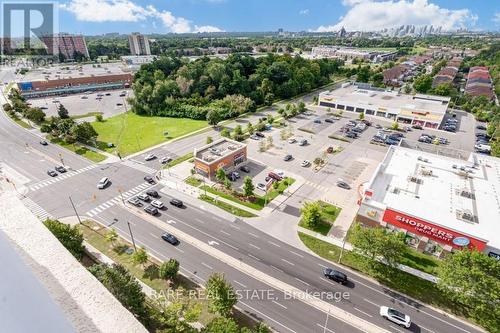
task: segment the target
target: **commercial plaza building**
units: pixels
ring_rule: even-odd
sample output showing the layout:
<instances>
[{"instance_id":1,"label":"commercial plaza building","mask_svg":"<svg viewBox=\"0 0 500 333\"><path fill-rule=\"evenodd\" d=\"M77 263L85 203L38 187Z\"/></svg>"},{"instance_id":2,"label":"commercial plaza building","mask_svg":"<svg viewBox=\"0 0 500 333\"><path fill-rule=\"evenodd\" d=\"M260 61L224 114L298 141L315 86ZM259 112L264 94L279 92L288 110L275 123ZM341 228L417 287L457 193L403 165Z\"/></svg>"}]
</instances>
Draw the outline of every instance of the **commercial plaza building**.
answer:
<instances>
[{"instance_id":1,"label":"commercial plaza building","mask_svg":"<svg viewBox=\"0 0 500 333\"><path fill-rule=\"evenodd\" d=\"M467 160L457 159L396 146L391 146L369 182L365 186L356 220L367 226L387 228L391 230L404 232L408 244L418 250L438 256L466 247L476 249L500 260L500 238L498 234L500 227L500 159L493 157L471 153Z\"/></svg>"},{"instance_id":2,"label":"commercial plaza building","mask_svg":"<svg viewBox=\"0 0 500 333\"><path fill-rule=\"evenodd\" d=\"M383 89L375 88L365 84L354 84L346 83L341 88L331 91L327 91L320 93L318 101L318 106L329 108L333 110L353 112L390 119L396 121L407 124L418 125L429 128L438 128L447 110L450 99L449 97L434 96L418 94L413 96L401 94L395 91L387 91Z\"/></svg>"},{"instance_id":3,"label":"commercial plaza building","mask_svg":"<svg viewBox=\"0 0 500 333\"><path fill-rule=\"evenodd\" d=\"M222 168L227 172L233 171L238 167L245 165L247 162L247 148L246 144L225 138L223 138L194 150L194 159L195 171L200 174L211 179L214 178L218 169Z\"/></svg>"}]
</instances>

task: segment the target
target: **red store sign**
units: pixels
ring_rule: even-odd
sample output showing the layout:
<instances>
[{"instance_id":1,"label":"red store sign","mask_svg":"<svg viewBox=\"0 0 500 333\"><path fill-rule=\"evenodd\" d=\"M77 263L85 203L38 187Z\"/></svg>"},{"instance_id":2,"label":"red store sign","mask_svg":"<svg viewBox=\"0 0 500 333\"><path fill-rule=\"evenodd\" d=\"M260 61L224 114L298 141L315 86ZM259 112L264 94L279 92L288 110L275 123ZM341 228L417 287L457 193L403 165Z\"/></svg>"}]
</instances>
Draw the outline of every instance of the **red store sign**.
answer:
<instances>
[{"instance_id":1,"label":"red store sign","mask_svg":"<svg viewBox=\"0 0 500 333\"><path fill-rule=\"evenodd\" d=\"M384 214L382 220L399 228L404 229L412 233L424 236L443 244L446 244L459 249L463 247L463 246L458 245L462 243L470 248L474 248L479 251L483 251L486 245L486 242L465 235L424 221L401 213L390 209L386 209Z\"/></svg>"}]
</instances>

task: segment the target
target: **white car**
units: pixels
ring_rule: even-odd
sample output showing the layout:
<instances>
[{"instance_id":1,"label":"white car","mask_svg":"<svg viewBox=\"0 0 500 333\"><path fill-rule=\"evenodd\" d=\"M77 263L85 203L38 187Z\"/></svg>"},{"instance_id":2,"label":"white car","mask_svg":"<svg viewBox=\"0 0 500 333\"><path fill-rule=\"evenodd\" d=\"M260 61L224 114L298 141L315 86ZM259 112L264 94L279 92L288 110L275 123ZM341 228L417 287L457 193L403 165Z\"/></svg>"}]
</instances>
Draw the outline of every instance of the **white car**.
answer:
<instances>
[{"instance_id":1,"label":"white car","mask_svg":"<svg viewBox=\"0 0 500 333\"><path fill-rule=\"evenodd\" d=\"M163 202L162 202L158 200L153 200L151 203L152 206L158 209L163 209L164 205Z\"/></svg>"},{"instance_id":2,"label":"white car","mask_svg":"<svg viewBox=\"0 0 500 333\"><path fill-rule=\"evenodd\" d=\"M277 169L276 168L273 172L282 178L285 178L285 174L283 170Z\"/></svg>"},{"instance_id":3,"label":"white car","mask_svg":"<svg viewBox=\"0 0 500 333\"><path fill-rule=\"evenodd\" d=\"M155 159L157 157L153 154L148 154L150 155L145 156L145 160L148 161Z\"/></svg>"},{"instance_id":4,"label":"white car","mask_svg":"<svg viewBox=\"0 0 500 333\"><path fill-rule=\"evenodd\" d=\"M266 185L262 183L258 183L257 186L258 189L265 191L266 189Z\"/></svg>"},{"instance_id":5,"label":"white car","mask_svg":"<svg viewBox=\"0 0 500 333\"><path fill-rule=\"evenodd\" d=\"M386 306L381 306L380 309L380 315L384 318L396 324L406 328L410 328L411 324L411 320L409 316L402 313L397 310L390 308Z\"/></svg>"},{"instance_id":6,"label":"white car","mask_svg":"<svg viewBox=\"0 0 500 333\"><path fill-rule=\"evenodd\" d=\"M289 144L292 144L296 142L296 139L294 138L290 138L288 141Z\"/></svg>"},{"instance_id":7,"label":"white car","mask_svg":"<svg viewBox=\"0 0 500 333\"><path fill-rule=\"evenodd\" d=\"M172 158L168 157L164 157L160 160L161 164L165 164L168 163L172 161Z\"/></svg>"},{"instance_id":8,"label":"white car","mask_svg":"<svg viewBox=\"0 0 500 333\"><path fill-rule=\"evenodd\" d=\"M302 167L308 167L310 165L310 161L306 160L304 160L301 164Z\"/></svg>"},{"instance_id":9,"label":"white car","mask_svg":"<svg viewBox=\"0 0 500 333\"><path fill-rule=\"evenodd\" d=\"M104 189L109 183L109 178L107 177L102 178L98 183L97 186L98 189Z\"/></svg>"}]
</instances>

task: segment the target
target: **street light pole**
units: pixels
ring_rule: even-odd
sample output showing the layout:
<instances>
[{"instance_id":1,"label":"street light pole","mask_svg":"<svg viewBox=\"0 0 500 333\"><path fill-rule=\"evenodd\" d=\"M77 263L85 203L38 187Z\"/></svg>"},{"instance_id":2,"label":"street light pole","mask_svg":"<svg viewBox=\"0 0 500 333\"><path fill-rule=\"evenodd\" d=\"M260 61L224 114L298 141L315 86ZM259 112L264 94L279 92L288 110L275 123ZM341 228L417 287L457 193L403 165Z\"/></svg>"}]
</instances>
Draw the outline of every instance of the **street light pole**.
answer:
<instances>
[{"instance_id":1,"label":"street light pole","mask_svg":"<svg viewBox=\"0 0 500 333\"><path fill-rule=\"evenodd\" d=\"M79 224L83 224L78 213L71 197L70 195L69 198L69 199L72 206L78 219L79 223Z\"/></svg>"},{"instance_id":2,"label":"street light pole","mask_svg":"<svg viewBox=\"0 0 500 333\"><path fill-rule=\"evenodd\" d=\"M135 242L132 232L130 225L130 223L128 220L127 223L130 234L134 249L134 251L137 251Z\"/></svg>"},{"instance_id":3,"label":"street light pole","mask_svg":"<svg viewBox=\"0 0 500 333\"><path fill-rule=\"evenodd\" d=\"M338 263L341 263L342 258L345 246L346 241L346 237L344 237L341 250L338 261Z\"/></svg>"}]
</instances>

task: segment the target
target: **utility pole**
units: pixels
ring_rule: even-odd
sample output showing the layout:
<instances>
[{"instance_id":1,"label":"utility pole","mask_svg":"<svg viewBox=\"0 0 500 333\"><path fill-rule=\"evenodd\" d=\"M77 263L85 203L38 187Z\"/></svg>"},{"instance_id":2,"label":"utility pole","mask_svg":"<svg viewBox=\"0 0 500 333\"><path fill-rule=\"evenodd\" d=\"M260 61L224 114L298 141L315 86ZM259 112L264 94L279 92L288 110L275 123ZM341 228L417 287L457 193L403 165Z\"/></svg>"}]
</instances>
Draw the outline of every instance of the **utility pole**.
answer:
<instances>
[{"instance_id":1,"label":"utility pole","mask_svg":"<svg viewBox=\"0 0 500 333\"><path fill-rule=\"evenodd\" d=\"M83 224L78 213L74 204L72 200L71 196L69 196L69 199L72 206L78 219L80 225L81 223L83 226Z\"/></svg>"},{"instance_id":2,"label":"utility pole","mask_svg":"<svg viewBox=\"0 0 500 333\"><path fill-rule=\"evenodd\" d=\"M130 223L128 220L127 223L130 234L134 249L134 251L137 251L134 238L132 232L130 225Z\"/></svg>"},{"instance_id":3,"label":"utility pole","mask_svg":"<svg viewBox=\"0 0 500 333\"><path fill-rule=\"evenodd\" d=\"M344 237L341 250L338 261L338 263L341 263L342 258L345 246L346 241L346 237L348 236Z\"/></svg>"}]
</instances>

